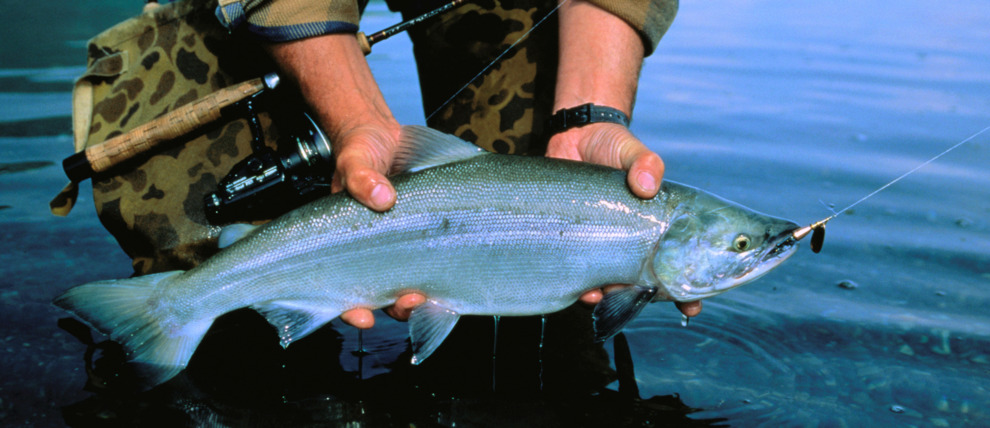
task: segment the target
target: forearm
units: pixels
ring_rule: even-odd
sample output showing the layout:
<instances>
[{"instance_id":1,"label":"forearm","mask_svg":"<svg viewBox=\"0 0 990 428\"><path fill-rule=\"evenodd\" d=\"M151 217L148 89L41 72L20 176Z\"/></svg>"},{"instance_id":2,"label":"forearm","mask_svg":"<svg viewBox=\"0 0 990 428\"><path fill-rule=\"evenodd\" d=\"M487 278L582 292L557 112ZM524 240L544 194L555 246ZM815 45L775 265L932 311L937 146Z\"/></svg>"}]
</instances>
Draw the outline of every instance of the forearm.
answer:
<instances>
[{"instance_id":1,"label":"forearm","mask_svg":"<svg viewBox=\"0 0 990 428\"><path fill-rule=\"evenodd\" d=\"M629 24L616 16L582 0L570 0L560 8L560 51L558 77L555 93L554 111L587 103L613 107L631 115L640 71L644 54L644 48L640 36Z\"/></svg>"},{"instance_id":2,"label":"forearm","mask_svg":"<svg viewBox=\"0 0 990 428\"><path fill-rule=\"evenodd\" d=\"M397 133L399 126L388 107L353 34L332 34L289 42L268 45L269 52L279 65L286 76L298 84L299 88L319 122L332 141L341 141L346 134L360 127L377 127Z\"/></svg>"}]
</instances>

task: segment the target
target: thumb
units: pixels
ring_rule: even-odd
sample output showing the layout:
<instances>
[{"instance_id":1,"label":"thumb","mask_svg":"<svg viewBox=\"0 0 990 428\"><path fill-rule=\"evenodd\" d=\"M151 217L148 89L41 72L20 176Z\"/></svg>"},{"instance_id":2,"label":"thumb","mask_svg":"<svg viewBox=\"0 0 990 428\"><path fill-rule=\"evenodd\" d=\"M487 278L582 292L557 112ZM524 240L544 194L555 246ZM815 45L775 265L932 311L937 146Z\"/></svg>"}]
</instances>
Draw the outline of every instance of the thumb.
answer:
<instances>
[{"instance_id":1,"label":"thumb","mask_svg":"<svg viewBox=\"0 0 990 428\"><path fill-rule=\"evenodd\" d=\"M584 142L583 152L586 160L619 168L627 171L627 183L632 192L641 198L647 199L652 198L658 193L664 172L664 165L662 159L655 153L648 148L625 127L612 125L602 127Z\"/></svg>"},{"instance_id":2,"label":"thumb","mask_svg":"<svg viewBox=\"0 0 990 428\"><path fill-rule=\"evenodd\" d=\"M396 193L394 187L381 171L385 169L381 162L375 162L367 152L359 152L352 150L338 154L337 169L333 179L332 191L346 190L351 196L364 205L376 211L383 212L392 208L396 200Z\"/></svg>"}]
</instances>

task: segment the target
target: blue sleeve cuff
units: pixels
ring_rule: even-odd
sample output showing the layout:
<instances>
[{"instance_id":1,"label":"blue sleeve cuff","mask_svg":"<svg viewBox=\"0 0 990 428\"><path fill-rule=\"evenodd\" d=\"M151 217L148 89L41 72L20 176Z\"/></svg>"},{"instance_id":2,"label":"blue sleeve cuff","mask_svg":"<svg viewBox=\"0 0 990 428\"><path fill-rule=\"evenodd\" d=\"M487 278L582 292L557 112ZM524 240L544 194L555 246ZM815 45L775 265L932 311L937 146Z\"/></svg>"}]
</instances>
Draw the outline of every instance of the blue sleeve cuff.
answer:
<instances>
[{"instance_id":1,"label":"blue sleeve cuff","mask_svg":"<svg viewBox=\"0 0 990 428\"><path fill-rule=\"evenodd\" d=\"M219 6L216 8L215 15L220 22L228 31L232 31L244 23L246 19L246 15L242 5L240 2L226 5L227 6Z\"/></svg>"},{"instance_id":2,"label":"blue sleeve cuff","mask_svg":"<svg viewBox=\"0 0 990 428\"><path fill-rule=\"evenodd\" d=\"M286 42L311 37L329 34L348 33L356 33L358 30L358 26L350 22L336 21L330 21L326 22L316 22L283 26L260 26L249 23L246 26L247 31L267 41L274 42Z\"/></svg>"}]
</instances>

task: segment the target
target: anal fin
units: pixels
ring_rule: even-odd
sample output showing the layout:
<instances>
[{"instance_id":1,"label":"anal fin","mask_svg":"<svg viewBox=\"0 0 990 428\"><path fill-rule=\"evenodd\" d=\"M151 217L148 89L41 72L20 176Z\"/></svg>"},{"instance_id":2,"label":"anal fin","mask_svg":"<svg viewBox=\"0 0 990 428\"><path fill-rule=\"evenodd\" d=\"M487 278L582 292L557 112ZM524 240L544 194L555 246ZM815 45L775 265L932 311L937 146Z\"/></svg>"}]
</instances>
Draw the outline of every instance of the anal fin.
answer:
<instances>
[{"instance_id":1,"label":"anal fin","mask_svg":"<svg viewBox=\"0 0 990 428\"><path fill-rule=\"evenodd\" d=\"M431 300L415 308L410 315L409 324L413 355L410 363L418 365L432 354L449 334L459 319L460 315L453 311L443 307Z\"/></svg>"},{"instance_id":2,"label":"anal fin","mask_svg":"<svg viewBox=\"0 0 990 428\"><path fill-rule=\"evenodd\" d=\"M621 331L621 329L631 321L650 303L657 292L657 289L640 286L631 286L606 294L602 300L594 309L593 316L596 342L603 342Z\"/></svg>"},{"instance_id":3,"label":"anal fin","mask_svg":"<svg viewBox=\"0 0 990 428\"><path fill-rule=\"evenodd\" d=\"M342 311L334 311L321 307L309 306L295 302L281 301L275 301L253 306L251 307L263 315L269 323L275 327L280 338L280 344L284 347L308 335L340 315Z\"/></svg>"}]
</instances>

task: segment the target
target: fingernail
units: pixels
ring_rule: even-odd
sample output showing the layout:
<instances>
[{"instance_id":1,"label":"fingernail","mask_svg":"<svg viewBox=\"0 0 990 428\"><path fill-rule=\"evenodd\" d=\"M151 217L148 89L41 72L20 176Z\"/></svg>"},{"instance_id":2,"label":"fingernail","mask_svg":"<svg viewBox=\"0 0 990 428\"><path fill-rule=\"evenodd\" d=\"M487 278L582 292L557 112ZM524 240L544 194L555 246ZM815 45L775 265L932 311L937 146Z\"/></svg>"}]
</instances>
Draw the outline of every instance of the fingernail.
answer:
<instances>
[{"instance_id":1,"label":"fingernail","mask_svg":"<svg viewBox=\"0 0 990 428\"><path fill-rule=\"evenodd\" d=\"M653 175L645 171L638 173L637 182L642 189L651 192L655 191L657 187L656 181L653 176Z\"/></svg>"},{"instance_id":2,"label":"fingernail","mask_svg":"<svg viewBox=\"0 0 990 428\"><path fill-rule=\"evenodd\" d=\"M375 206L380 207L384 207L390 202L391 196L388 186L381 184L377 184L373 189L370 196L372 202Z\"/></svg>"}]
</instances>

